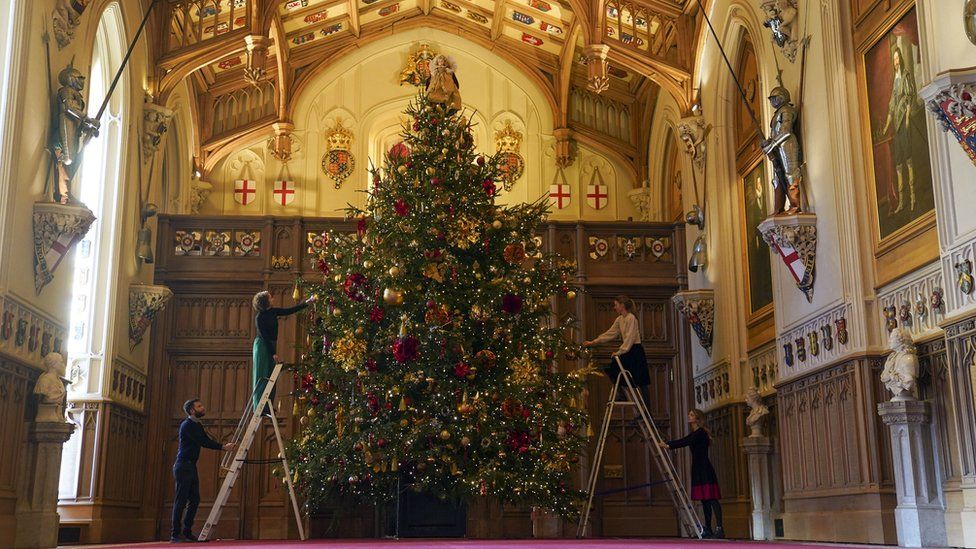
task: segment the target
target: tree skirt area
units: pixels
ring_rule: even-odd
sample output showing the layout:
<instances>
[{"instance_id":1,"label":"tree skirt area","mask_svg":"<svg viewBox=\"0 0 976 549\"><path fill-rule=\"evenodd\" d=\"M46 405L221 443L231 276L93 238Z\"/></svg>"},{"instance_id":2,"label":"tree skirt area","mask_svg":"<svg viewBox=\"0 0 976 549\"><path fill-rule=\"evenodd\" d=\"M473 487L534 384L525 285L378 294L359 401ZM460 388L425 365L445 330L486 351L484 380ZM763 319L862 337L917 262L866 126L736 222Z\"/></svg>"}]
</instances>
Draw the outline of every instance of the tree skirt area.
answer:
<instances>
[{"instance_id":1,"label":"tree skirt area","mask_svg":"<svg viewBox=\"0 0 976 549\"><path fill-rule=\"evenodd\" d=\"M643 539L635 538L617 539L577 539L529 540L456 540L434 539L386 540L361 539L339 540L309 540L304 542L289 540L269 540L243 541L229 540L208 542L205 547L218 547L250 549L268 549L300 547L304 549L370 549L374 548L391 549L407 548L412 549L565 549L628 548L669 549L703 548L754 549L802 548L821 547L839 549L862 547L880 547L874 546L806 543L794 542L766 542L723 540ZM79 549L146 547L172 547L193 546L190 544L171 544L167 542L152 543L73 546Z\"/></svg>"}]
</instances>

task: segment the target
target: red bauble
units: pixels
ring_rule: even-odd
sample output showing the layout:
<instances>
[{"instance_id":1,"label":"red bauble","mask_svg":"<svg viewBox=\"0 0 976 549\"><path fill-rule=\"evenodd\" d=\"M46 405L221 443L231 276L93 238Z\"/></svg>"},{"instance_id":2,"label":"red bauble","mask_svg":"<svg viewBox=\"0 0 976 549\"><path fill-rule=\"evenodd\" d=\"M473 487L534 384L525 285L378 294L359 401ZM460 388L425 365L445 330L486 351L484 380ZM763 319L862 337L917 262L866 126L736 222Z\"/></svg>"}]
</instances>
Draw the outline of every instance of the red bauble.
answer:
<instances>
[{"instance_id":1,"label":"red bauble","mask_svg":"<svg viewBox=\"0 0 976 549\"><path fill-rule=\"evenodd\" d=\"M394 205L395 213L399 216L403 217L409 214L409 204L402 198L398 198Z\"/></svg>"},{"instance_id":2,"label":"red bauble","mask_svg":"<svg viewBox=\"0 0 976 549\"><path fill-rule=\"evenodd\" d=\"M457 378L465 378L470 372L470 367L467 363L463 362L458 362L455 367L454 372Z\"/></svg>"}]
</instances>

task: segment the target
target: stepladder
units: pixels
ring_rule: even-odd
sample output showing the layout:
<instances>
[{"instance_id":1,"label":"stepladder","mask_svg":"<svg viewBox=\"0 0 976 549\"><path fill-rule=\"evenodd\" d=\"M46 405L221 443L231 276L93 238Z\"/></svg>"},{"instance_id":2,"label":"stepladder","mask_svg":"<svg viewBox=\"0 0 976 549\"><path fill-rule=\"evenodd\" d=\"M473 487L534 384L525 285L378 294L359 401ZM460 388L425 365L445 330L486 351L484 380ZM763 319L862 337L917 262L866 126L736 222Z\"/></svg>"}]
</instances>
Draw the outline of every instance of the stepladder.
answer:
<instances>
[{"instance_id":1,"label":"stepladder","mask_svg":"<svg viewBox=\"0 0 976 549\"><path fill-rule=\"evenodd\" d=\"M271 396L283 369L283 364L278 363L274 367L263 388L257 387L253 390L261 394L255 402L252 394L245 405L241 419L235 430L232 442L237 445L234 451L224 454L220 466L224 478L207 519L199 535L199 541L208 541L213 533L236 482L240 476L244 466L250 462L257 463L277 463L279 459L265 460L248 460L248 455L264 420L268 419L272 425L280 457L280 463L283 469L285 483L294 513L300 540L306 540L304 525L285 452L285 446L275 413Z\"/></svg>"},{"instance_id":2,"label":"stepladder","mask_svg":"<svg viewBox=\"0 0 976 549\"><path fill-rule=\"evenodd\" d=\"M661 477L660 482L650 484L663 484L667 489L676 511L679 526L683 534L690 537L702 538L703 526L695 510L694 505L683 486L679 475L670 455L661 445L663 439L649 412L648 405L633 384L632 378L623 365L619 356L614 355L614 362L619 370L608 399L588 478L586 503L578 526L577 537L584 537L592 512L610 427L618 410L624 415L626 409L634 409L634 422L643 435L643 440ZM627 400L617 400L621 393L625 396ZM625 491L629 488L614 491Z\"/></svg>"}]
</instances>

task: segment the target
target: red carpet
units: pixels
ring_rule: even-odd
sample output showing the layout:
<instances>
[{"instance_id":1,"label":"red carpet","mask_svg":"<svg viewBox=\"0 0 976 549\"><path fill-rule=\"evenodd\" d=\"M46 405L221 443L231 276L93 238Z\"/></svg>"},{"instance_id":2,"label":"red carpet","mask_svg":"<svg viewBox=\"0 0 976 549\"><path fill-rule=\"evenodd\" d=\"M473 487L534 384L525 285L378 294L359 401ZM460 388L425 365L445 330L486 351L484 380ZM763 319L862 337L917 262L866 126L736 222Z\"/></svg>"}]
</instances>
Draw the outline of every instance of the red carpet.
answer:
<instances>
[{"instance_id":1,"label":"red carpet","mask_svg":"<svg viewBox=\"0 0 976 549\"><path fill-rule=\"evenodd\" d=\"M386 540L365 539L347 540L311 540L303 542L286 540L234 541L212 541L201 547L212 548L274 549L281 548L324 549L371 549L375 548L388 549L511 549L594 549L598 548L699 549L754 549L815 548L819 547L836 549L860 547L879 547L831 544L710 540L697 541L677 539L590 539L586 540L564 539L542 540L450 540L436 539ZM150 543L88 546L76 546L91 549L173 547L188 547L192 544Z\"/></svg>"}]
</instances>

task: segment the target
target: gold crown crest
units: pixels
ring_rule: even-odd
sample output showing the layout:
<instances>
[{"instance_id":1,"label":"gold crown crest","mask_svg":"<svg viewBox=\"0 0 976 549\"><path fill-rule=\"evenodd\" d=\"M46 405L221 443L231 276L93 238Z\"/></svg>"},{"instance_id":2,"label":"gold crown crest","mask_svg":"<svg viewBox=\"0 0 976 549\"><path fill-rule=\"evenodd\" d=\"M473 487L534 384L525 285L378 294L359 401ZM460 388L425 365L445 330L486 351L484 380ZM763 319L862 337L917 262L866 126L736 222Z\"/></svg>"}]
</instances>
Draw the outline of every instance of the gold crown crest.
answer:
<instances>
[{"instance_id":1,"label":"gold crown crest","mask_svg":"<svg viewBox=\"0 0 976 549\"><path fill-rule=\"evenodd\" d=\"M327 132L326 138L327 140L329 150L348 150L354 137L353 133L348 129L344 127L342 122L340 119L336 119L335 126Z\"/></svg>"},{"instance_id":2,"label":"gold crown crest","mask_svg":"<svg viewBox=\"0 0 976 549\"><path fill-rule=\"evenodd\" d=\"M518 153L520 148L521 141L524 135L515 129L510 120L506 120L503 128L495 133L495 141L497 152L507 152Z\"/></svg>"}]
</instances>

